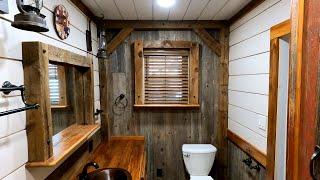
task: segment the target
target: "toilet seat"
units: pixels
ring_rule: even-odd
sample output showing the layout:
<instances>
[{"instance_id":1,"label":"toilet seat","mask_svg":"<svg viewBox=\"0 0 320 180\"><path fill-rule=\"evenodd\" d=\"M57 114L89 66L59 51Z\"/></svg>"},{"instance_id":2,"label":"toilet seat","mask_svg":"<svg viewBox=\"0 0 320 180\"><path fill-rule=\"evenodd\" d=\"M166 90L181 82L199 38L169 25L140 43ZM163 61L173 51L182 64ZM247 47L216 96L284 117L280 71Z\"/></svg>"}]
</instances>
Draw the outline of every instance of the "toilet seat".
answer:
<instances>
[{"instance_id":1,"label":"toilet seat","mask_svg":"<svg viewBox=\"0 0 320 180\"><path fill-rule=\"evenodd\" d=\"M210 176L190 176L190 180L215 180Z\"/></svg>"}]
</instances>

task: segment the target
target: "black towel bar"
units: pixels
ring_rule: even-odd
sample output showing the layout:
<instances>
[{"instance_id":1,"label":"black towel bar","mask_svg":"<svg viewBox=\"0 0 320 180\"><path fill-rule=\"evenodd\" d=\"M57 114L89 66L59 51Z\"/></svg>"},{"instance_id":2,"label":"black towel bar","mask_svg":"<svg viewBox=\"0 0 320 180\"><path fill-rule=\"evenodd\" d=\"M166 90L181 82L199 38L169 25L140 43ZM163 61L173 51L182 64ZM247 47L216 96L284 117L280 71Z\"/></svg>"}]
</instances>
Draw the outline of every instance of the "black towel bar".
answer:
<instances>
[{"instance_id":1,"label":"black towel bar","mask_svg":"<svg viewBox=\"0 0 320 180\"><path fill-rule=\"evenodd\" d=\"M22 100L25 105L25 107L20 108L6 111L2 112L0 112L0 117L3 116L7 115L24 111L32 109L38 109L40 107L39 104L30 104L26 103L25 99L24 90L25 92L25 88L22 84L22 86L17 86L12 84L8 81L5 81L2 86L2 88L0 88L0 92L2 92L6 95L10 94L13 91L20 91Z\"/></svg>"}]
</instances>

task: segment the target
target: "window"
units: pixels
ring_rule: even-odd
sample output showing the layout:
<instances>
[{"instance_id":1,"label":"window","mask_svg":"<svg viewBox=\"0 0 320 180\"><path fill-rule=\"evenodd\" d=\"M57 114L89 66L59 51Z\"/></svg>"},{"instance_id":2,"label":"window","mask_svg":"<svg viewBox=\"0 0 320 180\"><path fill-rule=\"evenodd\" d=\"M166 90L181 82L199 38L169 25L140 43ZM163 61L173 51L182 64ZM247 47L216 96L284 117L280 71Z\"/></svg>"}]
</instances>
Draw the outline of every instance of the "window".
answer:
<instances>
[{"instance_id":1,"label":"window","mask_svg":"<svg viewBox=\"0 0 320 180\"><path fill-rule=\"evenodd\" d=\"M144 46L142 41L136 41L135 45L135 107L199 107L198 95L199 48L197 44L185 41L166 41L150 43L145 43Z\"/></svg>"},{"instance_id":2,"label":"window","mask_svg":"<svg viewBox=\"0 0 320 180\"><path fill-rule=\"evenodd\" d=\"M66 91L65 69L65 67L60 65L52 64L49 63L49 84L50 96L50 100L52 107L63 107L67 106Z\"/></svg>"},{"instance_id":3,"label":"window","mask_svg":"<svg viewBox=\"0 0 320 180\"><path fill-rule=\"evenodd\" d=\"M188 88L189 86L189 51L185 50L183 51L167 50L157 51L153 50L144 51L144 68L145 72L144 79L145 89L144 87L145 99L145 104L188 104L189 92Z\"/></svg>"}]
</instances>

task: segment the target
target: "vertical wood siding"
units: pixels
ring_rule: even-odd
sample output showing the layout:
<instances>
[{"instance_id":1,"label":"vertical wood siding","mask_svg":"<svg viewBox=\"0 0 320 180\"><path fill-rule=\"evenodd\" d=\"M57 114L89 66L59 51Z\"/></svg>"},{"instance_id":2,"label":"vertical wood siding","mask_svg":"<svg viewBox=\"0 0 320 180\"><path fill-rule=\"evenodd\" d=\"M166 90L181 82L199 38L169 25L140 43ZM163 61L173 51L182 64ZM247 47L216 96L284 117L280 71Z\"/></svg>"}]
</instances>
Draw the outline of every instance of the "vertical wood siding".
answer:
<instances>
[{"instance_id":1,"label":"vertical wood siding","mask_svg":"<svg viewBox=\"0 0 320 180\"><path fill-rule=\"evenodd\" d=\"M146 142L148 161L147 165L148 167L148 179L182 180L189 178L184 166L181 148L183 143L211 143L216 146L219 138L218 133L219 124L217 115L218 113L219 86L218 81L219 77L218 73L219 59L199 38L196 34L191 31L134 31L116 50L110 57L111 62L108 68L108 86L113 88L108 90L109 107L112 107L113 101L120 91L125 92L129 102L127 108L122 112L117 110L116 114L112 112L112 108L109 108L109 116L111 124L111 135L144 135L146 138ZM132 48L132 43L136 40L150 41L161 40L183 40L195 42L201 44L200 57L200 87L199 91L200 109L176 109L162 108L152 109L148 108L142 109L133 109L134 99L134 72ZM220 166L216 157L215 165L217 168L213 169L213 175L218 179L222 179L222 173L220 177L214 173L222 172L222 169L227 167ZM163 177L157 177L156 174L157 169L163 169ZM216 37L220 37L218 33L213 33ZM218 151L217 157L219 154L219 147L217 147Z\"/></svg>"}]
</instances>

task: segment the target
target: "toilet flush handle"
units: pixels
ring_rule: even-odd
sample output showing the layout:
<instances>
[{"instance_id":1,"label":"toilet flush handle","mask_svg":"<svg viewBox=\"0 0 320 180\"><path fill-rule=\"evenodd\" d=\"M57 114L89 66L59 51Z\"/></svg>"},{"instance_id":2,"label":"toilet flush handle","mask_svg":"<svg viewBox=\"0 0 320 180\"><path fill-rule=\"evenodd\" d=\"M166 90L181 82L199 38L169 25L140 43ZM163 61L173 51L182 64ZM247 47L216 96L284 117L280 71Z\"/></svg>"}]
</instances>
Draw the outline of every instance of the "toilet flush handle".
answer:
<instances>
[{"instance_id":1,"label":"toilet flush handle","mask_svg":"<svg viewBox=\"0 0 320 180\"><path fill-rule=\"evenodd\" d=\"M183 156L187 158L191 157L190 156L190 154L184 153L183 152Z\"/></svg>"}]
</instances>

